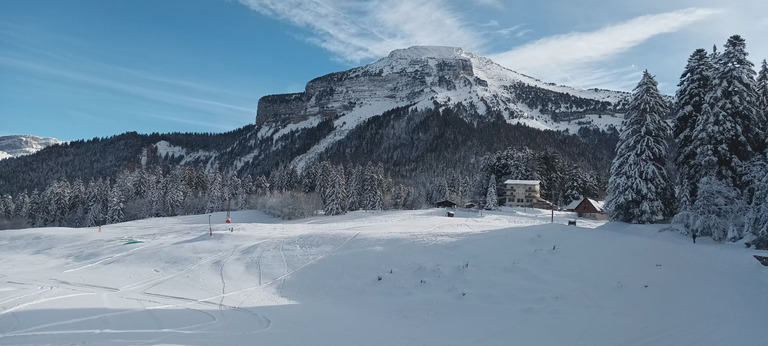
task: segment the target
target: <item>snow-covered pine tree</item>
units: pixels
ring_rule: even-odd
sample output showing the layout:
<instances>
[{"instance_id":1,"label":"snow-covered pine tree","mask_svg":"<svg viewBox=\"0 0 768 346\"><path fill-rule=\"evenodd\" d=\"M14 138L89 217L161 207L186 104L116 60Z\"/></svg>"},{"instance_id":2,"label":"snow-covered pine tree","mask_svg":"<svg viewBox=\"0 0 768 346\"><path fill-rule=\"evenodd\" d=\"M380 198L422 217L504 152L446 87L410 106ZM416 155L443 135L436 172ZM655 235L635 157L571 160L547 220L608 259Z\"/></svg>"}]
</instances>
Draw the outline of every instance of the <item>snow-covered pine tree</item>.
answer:
<instances>
[{"instance_id":1,"label":"snow-covered pine tree","mask_svg":"<svg viewBox=\"0 0 768 346\"><path fill-rule=\"evenodd\" d=\"M27 220L28 216L29 210L30 199L26 191L23 191L14 198L14 202L15 206L13 217L22 220Z\"/></svg>"},{"instance_id":2,"label":"snow-covered pine tree","mask_svg":"<svg viewBox=\"0 0 768 346\"><path fill-rule=\"evenodd\" d=\"M740 171L741 162L734 154L729 151L729 144L736 140L743 147L748 147L747 141L743 136L739 125L730 118L724 112L712 111L708 104L704 104L702 116L696 127L693 145L698 148L695 161L697 171L704 175L698 183L698 191L689 216L690 232L702 236L709 236L718 241L725 239L728 233L737 238L741 236L741 218L745 213L742 197L736 185L741 182Z\"/></svg>"},{"instance_id":3,"label":"snow-covered pine tree","mask_svg":"<svg viewBox=\"0 0 768 346\"><path fill-rule=\"evenodd\" d=\"M183 183L184 173L180 166L171 171L163 180L163 185L164 206L163 210L164 216L174 216L183 214L182 206L186 195L186 184Z\"/></svg>"},{"instance_id":4,"label":"snow-covered pine tree","mask_svg":"<svg viewBox=\"0 0 768 346\"><path fill-rule=\"evenodd\" d=\"M628 119L622 131L611 168L606 205L612 220L634 223L652 223L665 213L664 202L671 190L671 186L666 170L667 145L666 141L670 134L670 129L664 119L667 113L667 105L659 93L655 79L645 70L642 79L635 88L627 113Z\"/></svg>"},{"instance_id":5,"label":"snow-covered pine tree","mask_svg":"<svg viewBox=\"0 0 768 346\"><path fill-rule=\"evenodd\" d=\"M60 226L65 225L65 221L70 213L69 206L70 208L71 186L67 180L61 180L49 185L49 189L46 189L48 198L48 214L47 225Z\"/></svg>"},{"instance_id":6,"label":"snow-covered pine tree","mask_svg":"<svg viewBox=\"0 0 768 346\"><path fill-rule=\"evenodd\" d=\"M73 227L79 227L83 226L85 215L88 211L87 198L87 194L85 190L85 186L81 179L77 178L71 185L71 194L70 199L69 214L67 217L67 225Z\"/></svg>"},{"instance_id":7,"label":"snow-covered pine tree","mask_svg":"<svg viewBox=\"0 0 768 346\"><path fill-rule=\"evenodd\" d=\"M760 156L748 163L749 170L746 179L750 184L751 200L747 200L746 203L751 203L745 219L745 232L752 234L759 237L763 237L768 240L768 161L765 156Z\"/></svg>"},{"instance_id":8,"label":"snow-covered pine tree","mask_svg":"<svg viewBox=\"0 0 768 346\"><path fill-rule=\"evenodd\" d=\"M768 62L764 59L761 64L761 67L756 80L756 85L758 97L758 110L762 116L763 125L762 129L764 132L768 132Z\"/></svg>"},{"instance_id":9,"label":"snow-covered pine tree","mask_svg":"<svg viewBox=\"0 0 768 346\"><path fill-rule=\"evenodd\" d=\"M41 194L35 189L30 195L30 205L28 215L28 220L30 224L34 227L45 227L45 220L44 199Z\"/></svg>"},{"instance_id":10,"label":"snow-covered pine tree","mask_svg":"<svg viewBox=\"0 0 768 346\"><path fill-rule=\"evenodd\" d=\"M497 184L495 175L491 175L489 179L488 185L486 193L486 203L485 208L492 209L498 209L498 199L496 185Z\"/></svg>"},{"instance_id":11,"label":"snow-covered pine tree","mask_svg":"<svg viewBox=\"0 0 768 346\"><path fill-rule=\"evenodd\" d=\"M107 215L107 223L110 224L119 223L124 221L124 208L125 204L124 200L124 196L119 186L114 186L109 196L109 205Z\"/></svg>"},{"instance_id":12,"label":"snow-covered pine tree","mask_svg":"<svg viewBox=\"0 0 768 346\"><path fill-rule=\"evenodd\" d=\"M688 187L688 181L684 179L680 179L680 185L676 187L675 193L677 197L678 211L674 217L672 222L682 223L684 228L683 233L688 235L691 229L693 201L690 195L691 188Z\"/></svg>"},{"instance_id":13,"label":"snow-covered pine tree","mask_svg":"<svg viewBox=\"0 0 768 346\"><path fill-rule=\"evenodd\" d=\"M205 213L209 213L218 211L222 210L222 199L225 198L223 191L222 174L217 170L209 174L208 181L208 190L206 196L207 200L206 202Z\"/></svg>"},{"instance_id":14,"label":"snow-covered pine tree","mask_svg":"<svg viewBox=\"0 0 768 346\"><path fill-rule=\"evenodd\" d=\"M316 182L314 183L316 192L318 193L324 205L329 192L332 173L332 167L330 163L324 160L315 167L319 171L315 174L314 174Z\"/></svg>"},{"instance_id":15,"label":"snow-covered pine tree","mask_svg":"<svg viewBox=\"0 0 768 346\"><path fill-rule=\"evenodd\" d=\"M696 173L698 181L708 176L721 180L726 181L728 185L736 187L741 185L741 177L742 155L734 151L751 151L748 141L742 128L741 123L728 116L726 112L713 108L708 104L704 104L702 114L694 129L692 146L696 151L696 158L691 162L692 172Z\"/></svg>"},{"instance_id":16,"label":"snow-covered pine tree","mask_svg":"<svg viewBox=\"0 0 768 346\"><path fill-rule=\"evenodd\" d=\"M105 222L109 195L109 186L108 182L100 178L100 179L90 181L87 188L86 199L86 214L83 221L84 226L88 227L100 225Z\"/></svg>"},{"instance_id":17,"label":"snow-covered pine tree","mask_svg":"<svg viewBox=\"0 0 768 346\"><path fill-rule=\"evenodd\" d=\"M336 167L328 164L328 171L326 185L323 190L325 195L323 199L324 205L324 210L326 215L339 215L345 213L344 203L346 199L346 183L344 179L343 168L342 166Z\"/></svg>"},{"instance_id":18,"label":"snow-covered pine tree","mask_svg":"<svg viewBox=\"0 0 768 346\"><path fill-rule=\"evenodd\" d=\"M357 165L356 166L347 168L347 184L346 188L347 192L346 207L347 210L352 211L358 210L361 208L362 200L360 196L362 195L362 179L363 175L361 166Z\"/></svg>"},{"instance_id":19,"label":"snow-covered pine tree","mask_svg":"<svg viewBox=\"0 0 768 346\"><path fill-rule=\"evenodd\" d=\"M8 194L4 194L0 199L0 220L4 219L7 220L11 220L13 217L15 207L12 196Z\"/></svg>"},{"instance_id":20,"label":"snow-covered pine tree","mask_svg":"<svg viewBox=\"0 0 768 346\"><path fill-rule=\"evenodd\" d=\"M691 232L699 236L710 236L716 241L740 239L743 235L741 232L742 228L740 219L743 214L742 201L737 189L728 185L727 181L718 179L712 176L707 176L699 182L699 193L692 209L692 227Z\"/></svg>"},{"instance_id":21,"label":"snow-covered pine tree","mask_svg":"<svg viewBox=\"0 0 768 346\"><path fill-rule=\"evenodd\" d=\"M726 117L742 130L743 136L732 138L727 142L728 150L737 157L739 162L747 162L757 153L761 153L765 145L765 138L759 122L761 117L757 109L758 99L755 77L754 65L747 59L746 45L744 39L737 35L733 35L728 40L722 53L718 54L711 82L711 86L705 100L711 109L712 113L722 113L717 117ZM739 182L734 186L744 189ZM746 139L746 146L740 139Z\"/></svg>"},{"instance_id":22,"label":"snow-covered pine tree","mask_svg":"<svg viewBox=\"0 0 768 346\"><path fill-rule=\"evenodd\" d=\"M366 210L381 210L383 206L383 194L382 190L383 184L383 167L369 163L365 167L362 190L363 188L364 194L363 202Z\"/></svg>"},{"instance_id":23,"label":"snow-covered pine tree","mask_svg":"<svg viewBox=\"0 0 768 346\"><path fill-rule=\"evenodd\" d=\"M713 67L711 58L704 49L697 49L692 53L680 78L679 88L676 94L675 117L673 128L673 135L677 142L677 149L674 159L678 172L677 190L678 194L677 198L680 202L679 211L687 213L692 204L682 203L682 201L692 201L696 195L696 188L701 177L700 173L696 171L695 165L696 149L693 145L694 137L697 121L701 116L706 96L709 90L711 76Z\"/></svg>"}]
</instances>

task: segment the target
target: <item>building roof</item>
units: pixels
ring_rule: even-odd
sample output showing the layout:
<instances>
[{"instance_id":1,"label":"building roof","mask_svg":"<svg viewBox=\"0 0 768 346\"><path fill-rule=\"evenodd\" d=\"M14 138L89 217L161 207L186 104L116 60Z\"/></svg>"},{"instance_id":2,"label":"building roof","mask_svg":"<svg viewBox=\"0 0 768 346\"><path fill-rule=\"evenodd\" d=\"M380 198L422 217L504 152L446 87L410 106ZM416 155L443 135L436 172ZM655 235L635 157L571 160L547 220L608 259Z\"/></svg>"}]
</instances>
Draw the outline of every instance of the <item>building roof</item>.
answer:
<instances>
[{"instance_id":1,"label":"building roof","mask_svg":"<svg viewBox=\"0 0 768 346\"><path fill-rule=\"evenodd\" d=\"M540 184L540 180L507 180L503 182L505 183L503 184L512 185L536 185Z\"/></svg>"},{"instance_id":2,"label":"building roof","mask_svg":"<svg viewBox=\"0 0 768 346\"><path fill-rule=\"evenodd\" d=\"M569 205L564 208L567 210L573 210L580 204L583 199L579 199L572 201Z\"/></svg>"},{"instance_id":3,"label":"building roof","mask_svg":"<svg viewBox=\"0 0 768 346\"><path fill-rule=\"evenodd\" d=\"M587 198L587 199L595 208L601 212L605 212L604 203L604 201L597 201L590 199Z\"/></svg>"}]
</instances>

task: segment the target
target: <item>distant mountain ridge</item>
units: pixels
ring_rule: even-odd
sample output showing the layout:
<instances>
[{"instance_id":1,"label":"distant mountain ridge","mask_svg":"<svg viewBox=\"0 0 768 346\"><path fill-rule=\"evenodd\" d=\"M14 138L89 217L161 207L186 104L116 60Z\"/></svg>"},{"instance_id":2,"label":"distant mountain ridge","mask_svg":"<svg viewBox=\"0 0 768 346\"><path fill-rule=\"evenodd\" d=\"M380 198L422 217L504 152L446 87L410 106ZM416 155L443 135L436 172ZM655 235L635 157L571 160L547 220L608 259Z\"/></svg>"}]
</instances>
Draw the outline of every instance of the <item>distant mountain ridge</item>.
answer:
<instances>
[{"instance_id":1,"label":"distant mountain ridge","mask_svg":"<svg viewBox=\"0 0 768 346\"><path fill-rule=\"evenodd\" d=\"M0 136L0 160L7 158L32 154L51 145L62 143L62 142L55 138L43 138L31 135L12 135L10 136Z\"/></svg>"}]
</instances>

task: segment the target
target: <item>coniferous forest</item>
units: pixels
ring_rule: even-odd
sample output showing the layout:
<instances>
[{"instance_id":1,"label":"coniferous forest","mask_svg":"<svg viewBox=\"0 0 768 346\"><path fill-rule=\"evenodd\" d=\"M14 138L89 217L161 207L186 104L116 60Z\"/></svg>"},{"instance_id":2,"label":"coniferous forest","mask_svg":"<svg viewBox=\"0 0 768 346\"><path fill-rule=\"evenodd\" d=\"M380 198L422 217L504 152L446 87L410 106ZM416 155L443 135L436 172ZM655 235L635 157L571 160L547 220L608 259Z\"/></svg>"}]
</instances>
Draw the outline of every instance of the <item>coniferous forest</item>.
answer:
<instances>
[{"instance_id":1,"label":"coniferous forest","mask_svg":"<svg viewBox=\"0 0 768 346\"><path fill-rule=\"evenodd\" d=\"M33 155L0 161L0 228L59 226L84 227L145 218L255 208L281 218L299 218L317 214L335 215L355 210L418 209L447 198L457 203L483 204L492 199L488 193L507 179L541 179L542 197L561 207L580 197L605 198L613 221L649 223L672 219L683 224L685 232L729 242L749 235L758 237L757 244L768 239L768 164L765 151L768 116L768 67L763 59L758 72L748 58L745 40L736 34L728 39L721 52L695 49L683 70L673 106L659 92L655 78L646 70L626 106L626 120L621 131L584 127L576 133L545 131L507 123L500 114L485 114L486 121L470 123L465 119L477 119L475 107L396 108L373 117L348 132L345 138L327 147L315 160L297 168L290 163L333 130L333 121L321 121L316 127L292 131L279 138L262 134L260 125L251 125L225 134L125 134L108 138L72 142L49 147ZM160 155L155 144L162 140L187 150L186 155ZM535 95L520 96L526 104L546 104ZM573 112L556 116L567 120L580 114ZM584 105L609 111L607 104ZM249 153L255 153L249 162L239 159ZM192 158L191 152L209 153Z\"/></svg>"},{"instance_id":2,"label":"coniferous forest","mask_svg":"<svg viewBox=\"0 0 768 346\"><path fill-rule=\"evenodd\" d=\"M766 120L768 116L768 68L764 59L759 73L755 72L753 63L748 60L745 40L737 34L727 40L722 52L697 49L691 55L681 76L677 93L671 132L663 118L666 112L658 94L655 79L646 72L634 91L627 122L622 130L611 170L607 206L614 220L636 223L648 223L674 215L674 221L682 223L685 233L712 238L717 241L736 241L748 235L757 237L755 244L764 249L768 238L768 166L766 162ZM676 148L674 153L669 153L667 142L671 135ZM668 161L677 173L673 180Z\"/></svg>"}]
</instances>

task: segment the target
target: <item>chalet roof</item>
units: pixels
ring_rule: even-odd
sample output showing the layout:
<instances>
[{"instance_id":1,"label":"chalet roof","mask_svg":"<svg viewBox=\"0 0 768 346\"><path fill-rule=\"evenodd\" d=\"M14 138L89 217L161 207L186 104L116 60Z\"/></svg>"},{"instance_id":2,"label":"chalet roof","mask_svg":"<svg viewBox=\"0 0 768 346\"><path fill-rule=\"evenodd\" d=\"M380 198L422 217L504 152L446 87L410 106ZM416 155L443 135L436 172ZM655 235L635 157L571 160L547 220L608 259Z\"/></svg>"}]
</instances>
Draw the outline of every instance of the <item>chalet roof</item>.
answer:
<instances>
[{"instance_id":1,"label":"chalet roof","mask_svg":"<svg viewBox=\"0 0 768 346\"><path fill-rule=\"evenodd\" d=\"M567 210L573 210L580 204L583 199L579 199L572 201L569 205L564 208Z\"/></svg>"},{"instance_id":2,"label":"chalet roof","mask_svg":"<svg viewBox=\"0 0 768 346\"><path fill-rule=\"evenodd\" d=\"M540 184L540 180L507 180L503 182L505 183L503 184L510 185L536 185Z\"/></svg>"},{"instance_id":3,"label":"chalet roof","mask_svg":"<svg viewBox=\"0 0 768 346\"><path fill-rule=\"evenodd\" d=\"M598 201L590 199L587 199L595 208L601 212L605 212L604 203L604 201Z\"/></svg>"}]
</instances>

